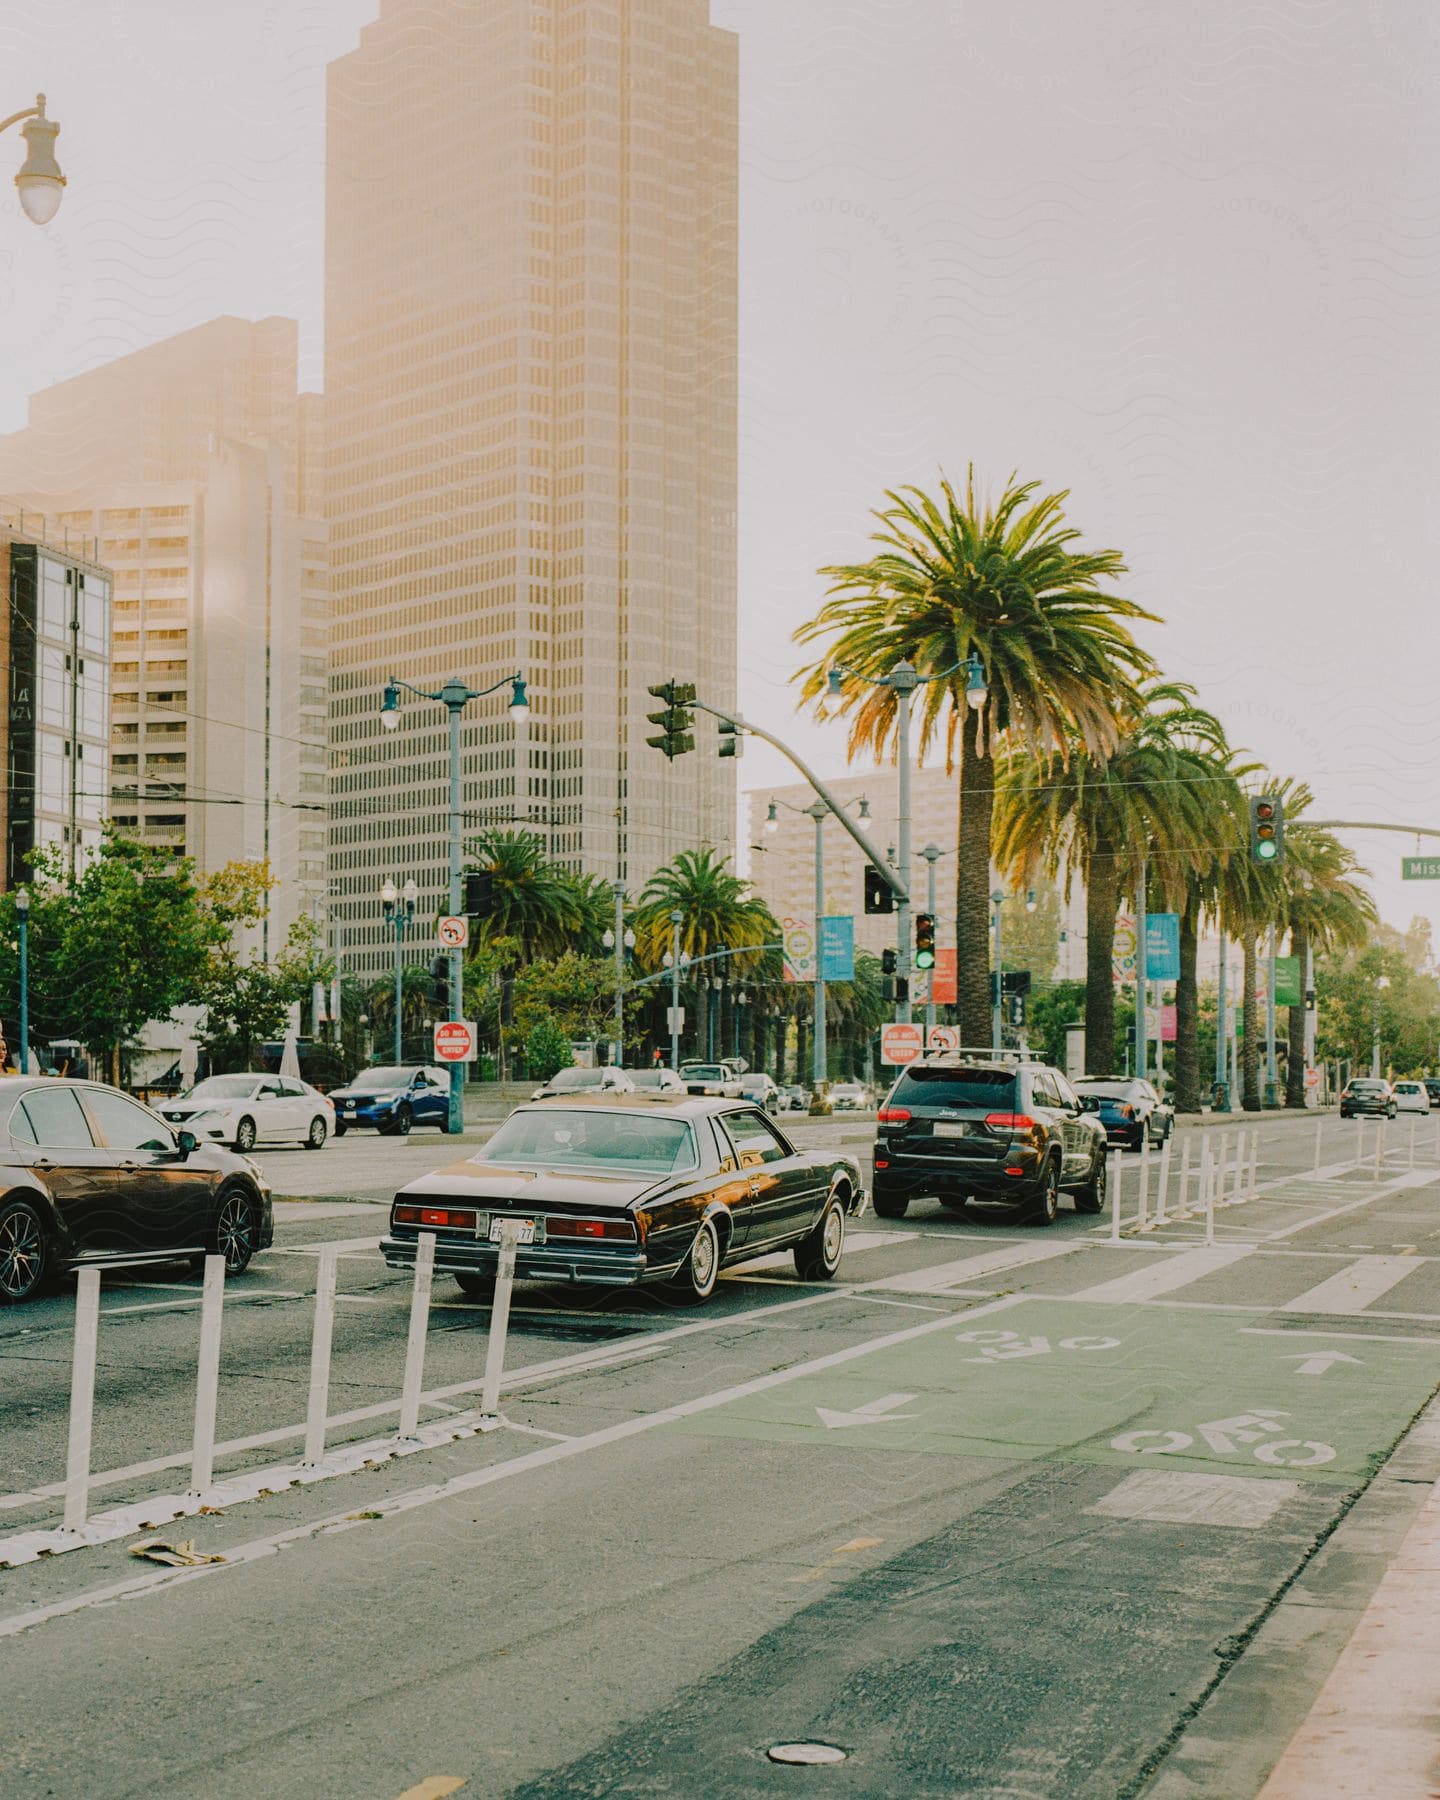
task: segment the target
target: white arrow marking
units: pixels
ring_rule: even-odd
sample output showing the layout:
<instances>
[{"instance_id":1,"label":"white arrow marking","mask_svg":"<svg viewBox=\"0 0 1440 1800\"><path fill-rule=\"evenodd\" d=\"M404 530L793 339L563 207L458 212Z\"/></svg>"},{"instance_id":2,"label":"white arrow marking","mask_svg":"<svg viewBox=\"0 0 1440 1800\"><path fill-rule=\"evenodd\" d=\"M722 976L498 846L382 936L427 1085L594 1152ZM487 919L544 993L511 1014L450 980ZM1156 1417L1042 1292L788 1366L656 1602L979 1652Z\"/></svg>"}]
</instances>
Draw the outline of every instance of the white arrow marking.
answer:
<instances>
[{"instance_id":1,"label":"white arrow marking","mask_svg":"<svg viewBox=\"0 0 1440 1800\"><path fill-rule=\"evenodd\" d=\"M1339 1351L1321 1351L1288 1356L1282 1360L1296 1360L1300 1365L1296 1372L1300 1375L1322 1375L1335 1364L1346 1363L1363 1366L1362 1360Z\"/></svg>"},{"instance_id":2,"label":"white arrow marking","mask_svg":"<svg viewBox=\"0 0 1440 1800\"><path fill-rule=\"evenodd\" d=\"M896 1422L916 1415L896 1413L892 1410L913 1400L916 1396L910 1393L896 1393L873 1400L852 1411L844 1412L819 1407L815 1409L822 1423L830 1429L884 1422Z\"/></svg>"}]
</instances>

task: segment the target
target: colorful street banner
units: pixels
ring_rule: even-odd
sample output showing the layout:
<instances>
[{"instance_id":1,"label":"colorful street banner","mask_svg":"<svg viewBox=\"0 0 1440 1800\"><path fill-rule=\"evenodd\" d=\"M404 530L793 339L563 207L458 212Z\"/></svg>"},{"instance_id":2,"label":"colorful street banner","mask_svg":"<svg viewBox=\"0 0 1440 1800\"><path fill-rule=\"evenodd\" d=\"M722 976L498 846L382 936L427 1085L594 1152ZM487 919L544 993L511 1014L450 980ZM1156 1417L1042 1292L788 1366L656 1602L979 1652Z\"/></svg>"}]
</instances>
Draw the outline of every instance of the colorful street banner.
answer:
<instances>
[{"instance_id":1,"label":"colorful street banner","mask_svg":"<svg viewBox=\"0 0 1440 1800\"><path fill-rule=\"evenodd\" d=\"M1300 959L1296 956L1278 956L1275 960L1275 1002L1277 1007L1300 1006L1303 1002L1300 968Z\"/></svg>"},{"instance_id":2,"label":"colorful street banner","mask_svg":"<svg viewBox=\"0 0 1440 1800\"><path fill-rule=\"evenodd\" d=\"M821 979L826 982L852 982L855 977L854 915L825 915L820 920Z\"/></svg>"},{"instance_id":3,"label":"colorful street banner","mask_svg":"<svg viewBox=\"0 0 1440 1800\"><path fill-rule=\"evenodd\" d=\"M816 948L814 922L807 918L787 917L782 920L783 978L786 982L805 983L814 981Z\"/></svg>"},{"instance_id":4,"label":"colorful street banner","mask_svg":"<svg viewBox=\"0 0 1440 1800\"><path fill-rule=\"evenodd\" d=\"M1117 917L1112 947L1112 964L1113 980L1116 985L1133 984L1136 978L1137 949L1136 920L1132 915L1122 914Z\"/></svg>"},{"instance_id":5,"label":"colorful street banner","mask_svg":"<svg viewBox=\"0 0 1440 1800\"><path fill-rule=\"evenodd\" d=\"M931 1000L936 1004L956 1004L958 1000L958 972L956 947L936 949L936 960L931 973Z\"/></svg>"},{"instance_id":6,"label":"colorful street banner","mask_svg":"<svg viewBox=\"0 0 1440 1800\"><path fill-rule=\"evenodd\" d=\"M1179 915L1172 913L1153 913L1147 915L1147 948L1146 971L1149 981L1174 982L1180 979Z\"/></svg>"}]
</instances>

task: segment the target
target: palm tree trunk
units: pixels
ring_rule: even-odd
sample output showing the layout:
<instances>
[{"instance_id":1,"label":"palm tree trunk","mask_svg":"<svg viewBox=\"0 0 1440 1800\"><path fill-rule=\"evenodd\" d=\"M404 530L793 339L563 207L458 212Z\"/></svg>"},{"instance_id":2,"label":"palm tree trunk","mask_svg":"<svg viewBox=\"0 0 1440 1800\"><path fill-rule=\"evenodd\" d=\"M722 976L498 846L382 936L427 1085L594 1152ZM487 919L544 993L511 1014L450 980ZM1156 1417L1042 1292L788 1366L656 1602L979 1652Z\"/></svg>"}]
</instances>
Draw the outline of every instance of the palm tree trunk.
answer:
<instances>
[{"instance_id":1,"label":"palm tree trunk","mask_svg":"<svg viewBox=\"0 0 1440 1800\"><path fill-rule=\"evenodd\" d=\"M1247 926L1242 933L1244 990L1242 1013L1244 1030L1241 1062L1242 1080L1242 1106L1245 1111L1261 1111L1261 1100L1259 1085L1260 1053L1260 1011L1257 995L1257 961L1256 940L1253 930Z\"/></svg>"},{"instance_id":2,"label":"palm tree trunk","mask_svg":"<svg viewBox=\"0 0 1440 1800\"><path fill-rule=\"evenodd\" d=\"M805 1015L797 1015L796 1028L795 1078L797 1084L809 1085L810 1079L809 1035Z\"/></svg>"},{"instance_id":3,"label":"palm tree trunk","mask_svg":"<svg viewBox=\"0 0 1440 1800\"><path fill-rule=\"evenodd\" d=\"M1115 1047L1114 936L1118 897L1118 865L1115 856L1100 844L1090 860L1086 897L1087 939L1085 1024L1085 1064L1087 1072L1101 1077L1119 1072Z\"/></svg>"},{"instance_id":4,"label":"palm tree trunk","mask_svg":"<svg viewBox=\"0 0 1440 1800\"><path fill-rule=\"evenodd\" d=\"M989 1043L991 1033L990 994L990 857L995 788L994 756L980 753L981 715L967 710L961 734L960 789L959 797L956 918L957 970L957 1006L962 1044L977 1046Z\"/></svg>"},{"instance_id":5,"label":"palm tree trunk","mask_svg":"<svg viewBox=\"0 0 1440 1800\"><path fill-rule=\"evenodd\" d=\"M1302 1004L1288 1008L1288 1045L1285 1105L1289 1108L1304 1108L1306 1103L1305 1075L1306 1071L1305 1046L1306 1024L1306 1009L1304 1003L1304 982L1308 937L1303 928L1292 926L1290 937L1290 954L1295 957L1302 994Z\"/></svg>"},{"instance_id":6,"label":"palm tree trunk","mask_svg":"<svg viewBox=\"0 0 1440 1800\"><path fill-rule=\"evenodd\" d=\"M1180 917L1179 939L1180 969L1176 990L1175 1107L1182 1113L1199 1111L1201 1091L1198 1034L1198 906L1188 895Z\"/></svg>"}]
</instances>

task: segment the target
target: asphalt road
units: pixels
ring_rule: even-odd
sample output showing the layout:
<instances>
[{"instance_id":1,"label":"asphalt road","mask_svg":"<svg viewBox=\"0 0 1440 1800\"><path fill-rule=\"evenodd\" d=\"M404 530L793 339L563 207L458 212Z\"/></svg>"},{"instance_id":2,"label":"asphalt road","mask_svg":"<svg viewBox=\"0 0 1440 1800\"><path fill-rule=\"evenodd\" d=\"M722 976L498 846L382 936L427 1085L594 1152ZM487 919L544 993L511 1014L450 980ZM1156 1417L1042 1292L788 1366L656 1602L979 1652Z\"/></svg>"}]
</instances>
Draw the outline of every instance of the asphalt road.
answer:
<instances>
[{"instance_id":1,"label":"asphalt road","mask_svg":"<svg viewBox=\"0 0 1440 1800\"><path fill-rule=\"evenodd\" d=\"M1217 1214L1213 1250L1194 1220L1112 1246L1107 1223L1065 1212L1051 1231L920 1205L902 1222L858 1220L838 1283L800 1284L787 1258L735 1272L703 1312L677 1311L657 1295L518 1290L501 1427L165 1528L226 1561L170 1570L128 1554L143 1532L0 1572L0 1667L13 1727L0 1751L0 1793L65 1797L511 1795L919 1795L1245 1800L1284 1748L1435 1474L1399 1444L1440 1380L1440 1179L1433 1128L1389 1127L1385 1165L1355 1166L1356 1128L1325 1125L1317 1174L1313 1123L1276 1120L1263 1124L1259 1198ZM323 1196L281 1206L277 1244L227 1296L221 1387L222 1475L294 1460L304 1422L317 1248L343 1243L327 1440L335 1445L394 1434L410 1291L373 1253L384 1210L358 1200L464 1152L463 1143L417 1136L266 1155L276 1191ZM108 1281L102 1303L94 1462L97 1511L186 1487L198 1322L198 1287L178 1269L170 1281ZM1 1313L0 1538L57 1520L64 1460L73 1297ZM421 1419L437 1433L467 1430L484 1361L490 1312L437 1281ZM791 1739L839 1746L846 1759L822 1770L777 1766L766 1751ZM1300 1597L1306 1626L1270 1639ZM839 1136L864 1127L836 1120L802 1130Z\"/></svg>"}]
</instances>

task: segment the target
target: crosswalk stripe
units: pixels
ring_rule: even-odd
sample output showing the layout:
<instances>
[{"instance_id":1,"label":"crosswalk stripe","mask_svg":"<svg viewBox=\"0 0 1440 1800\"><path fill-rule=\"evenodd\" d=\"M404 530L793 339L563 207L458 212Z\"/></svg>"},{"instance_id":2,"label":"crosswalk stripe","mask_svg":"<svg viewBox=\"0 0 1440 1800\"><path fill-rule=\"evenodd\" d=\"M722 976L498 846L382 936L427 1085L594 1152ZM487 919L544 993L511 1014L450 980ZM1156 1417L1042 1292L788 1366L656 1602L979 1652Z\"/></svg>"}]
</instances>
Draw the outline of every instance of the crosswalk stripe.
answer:
<instances>
[{"instance_id":1,"label":"crosswalk stripe","mask_svg":"<svg viewBox=\"0 0 1440 1800\"><path fill-rule=\"evenodd\" d=\"M1251 1254L1253 1246L1248 1243L1199 1248L1169 1257L1157 1258L1144 1267L1086 1289L1071 1297L1079 1300L1124 1303L1144 1301L1189 1285Z\"/></svg>"},{"instance_id":2,"label":"crosswalk stripe","mask_svg":"<svg viewBox=\"0 0 1440 1800\"><path fill-rule=\"evenodd\" d=\"M1358 1314L1415 1270L1416 1264L1414 1257L1398 1255L1373 1255L1361 1257L1331 1277L1284 1304L1279 1310L1288 1313Z\"/></svg>"},{"instance_id":3,"label":"crosswalk stripe","mask_svg":"<svg viewBox=\"0 0 1440 1800\"><path fill-rule=\"evenodd\" d=\"M999 1272L1072 1254L1089 1247L1086 1243L1014 1244L1001 1249L947 1263L935 1265L866 1285L873 1290L909 1293L941 1292Z\"/></svg>"}]
</instances>

